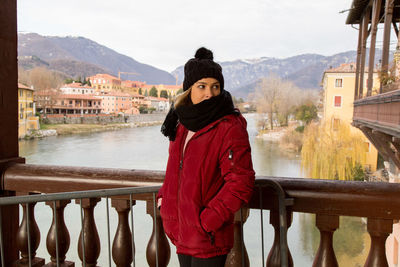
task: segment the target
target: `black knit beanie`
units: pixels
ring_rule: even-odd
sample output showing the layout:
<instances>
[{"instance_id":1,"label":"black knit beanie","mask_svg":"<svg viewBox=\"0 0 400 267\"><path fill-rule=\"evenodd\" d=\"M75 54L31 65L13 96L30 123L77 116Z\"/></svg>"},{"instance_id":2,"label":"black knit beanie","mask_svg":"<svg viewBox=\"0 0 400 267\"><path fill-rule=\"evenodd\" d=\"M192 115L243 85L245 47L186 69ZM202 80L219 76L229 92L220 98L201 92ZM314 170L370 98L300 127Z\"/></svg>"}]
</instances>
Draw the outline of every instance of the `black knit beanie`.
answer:
<instances>
[{"instance_id":1,"label":"black knit beanie","mask_svg":"<svg viewBox=\"0 0 400 267\"><path fill-rule=\"evenodd\" d=\"M202 47L197 50L194 58L190 59L184 66L184 72L183 91L187 90L196 82L204 78L214 78L219 81L221 92L224 88L224 80L221 66L217 63L213 61L213 52L203 47Z\"/></svg>"}]
</instances>

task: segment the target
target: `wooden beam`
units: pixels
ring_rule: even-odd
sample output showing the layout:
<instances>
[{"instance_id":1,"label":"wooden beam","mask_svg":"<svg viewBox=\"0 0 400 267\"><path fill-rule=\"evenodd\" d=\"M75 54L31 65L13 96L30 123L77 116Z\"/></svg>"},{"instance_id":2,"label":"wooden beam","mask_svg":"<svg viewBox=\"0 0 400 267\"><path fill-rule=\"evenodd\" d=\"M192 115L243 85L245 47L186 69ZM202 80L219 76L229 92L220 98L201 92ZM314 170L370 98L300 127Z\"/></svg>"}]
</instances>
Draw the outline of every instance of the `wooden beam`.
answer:
<instances>
[{"instance_id":1,"label":"wooden beam","mask_svg":"<svg viewBox=\"0 0 400 267\"><path fill-rule=\"evenodd\" d=\"M382 63L381 70L382 74L387 73L388 69L389 59L390 37L390 31L392 21L394 4L394 0L386 0L385 7L384 31L383 39L382 56ZM380 93L382 93L382 82L380 88Z\"/></svg>"},{"instance_id":2,"label":"wooden beam","mask_svg":"<svg viewBox=\"0 0 400 267\"><path fill-rule=\"evenodd\" d=\"M396 35L397 37L399 34L399 30L397 25L395 21L393 19L392 24L392 25Z\"/></svg>"},{"instance_id":3,"label":"wooden beam","mask_svg":"<svg viewBox=\"0 0 400 267\"><path fill-rule=\"evenodd\" d=\"M360 73L359 84L359 88L358 93L359 91L359 97L357 98L362 98L363 96L363 92L364 82L363 84L365 68L366 46L366 42L368 37L367 27L368 28L369 21L371 9L372 8L368 7L365 12L362 18L362 39L361 54Z\"/></svg>"},{"instance_id":4,"label":"wooden beam","mask_svg":"<svg viewBox=\"0 0 400 267\"><path fill-rule=\"evenodd\" d=\"M360 75L361 57L362 38L362 26L364 25L360 21L358 33L359 31L358 38L357 52L356 67L356 72L355 85L354 100L357 100L359 97L359 81Z\"/></svg>"},{"instance_id":5,"label":"wooden beam","mask_svg":"<svg viewBox=\"0 0 400 267\"><path fill-rule=\"evenodd\" d=\"M380 144L380 148L376 148L380 151L381 148L385 152L389 159L391 159L394 164L400 169L400 159L398 155L397 151L393 151L391 147L392 143L392 139L391 136L381 132L373 130L374 131L371 131L373 137L375 137L375 141ZM396 150L398 149L395 146Z\"/></svg>"},{"instance_id":6,"label":"wooden beam","mask_svg":"<svg viewBox=\"0 0 400 267\"><path fill-rule=\"evenodd\" d=\"M368 70L368 77L367 92L367 96L371 96L373 94L372 93L374 66L375 50L376 42L377 26L379 22L380 9L382 2L382 0L374 0L373 2L372 15L371 25L372 33L370 43L369 65Z\"/></svg>"},{"instance_id":7,"label":"wooden beam","mask_svg":"<svg viewBox=\"0 0 400 267\"><path fill-rule=\"evenodd\" d=\"M18 158L19 151L18 148L18 90L17 79L18 75L17 62L17 0L2 0L0 11L0 63L1 61L0 70L0 176L2 176L4 170L13 162L23 162L23 159ZM16 239L19 222L19 214L18 205L6 206L1 208L2 215L2 229L4 246L5 262L5 266L13 266L14 261L18 259L19 253L17 248ZM12 196L16 192L4 191L0 191L0 197L5 196Z\"/></svg>"}]
</instances>

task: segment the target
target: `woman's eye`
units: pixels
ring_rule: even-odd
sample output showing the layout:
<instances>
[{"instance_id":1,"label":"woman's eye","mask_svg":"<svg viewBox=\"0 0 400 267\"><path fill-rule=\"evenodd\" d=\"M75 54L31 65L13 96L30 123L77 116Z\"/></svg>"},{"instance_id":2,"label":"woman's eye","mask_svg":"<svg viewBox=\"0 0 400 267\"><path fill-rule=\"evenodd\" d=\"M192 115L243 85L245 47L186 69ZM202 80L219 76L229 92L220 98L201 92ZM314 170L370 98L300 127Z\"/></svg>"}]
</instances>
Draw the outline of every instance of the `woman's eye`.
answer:
<instances>
[{"instance_id":1,"label":"woman's eye","mask_svg":"<svg viewBox=\"0 0 400 267\"><path fill-rule=\"evenodd\" d=\"M213 89L218 90L219 89L219 85L215 85L214 84Z\"/></svg>"},{"instance_id":2,"label":"woman's eye","mask_svg":"<svg viewBox=\"0 0 400 267\"><path fill-rule=\"evenodd\" d=\"M203 89L206 87L203 85L199 85L198 88Z\"/></svg>"}]
</instances>

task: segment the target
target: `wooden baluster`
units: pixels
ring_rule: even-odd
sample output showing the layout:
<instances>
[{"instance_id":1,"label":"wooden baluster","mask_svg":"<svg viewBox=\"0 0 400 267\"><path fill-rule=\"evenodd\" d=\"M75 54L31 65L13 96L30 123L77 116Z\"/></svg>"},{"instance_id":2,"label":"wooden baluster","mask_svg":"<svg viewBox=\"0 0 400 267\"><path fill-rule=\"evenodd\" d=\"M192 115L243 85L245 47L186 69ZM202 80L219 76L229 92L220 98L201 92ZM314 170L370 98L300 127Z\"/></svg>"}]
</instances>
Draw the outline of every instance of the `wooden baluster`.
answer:
<instances>
[{"instance_id":1,"label":"wooden baluster","mask_svg":"<svg viewBox=\"0 0 400 267\"><path fill-rule=\"evenodd\" d=\"M87 267L95 267L100 253L100 242L99 237L94 218L94 208L100 200L100 198L92 198L90 199L82 199L82 207L84 211L84 220L83 224L84 230L85 261ZM79 257L83 262L82 243L82 230L78 240L78 251ZM79 204L81 200L76 200L76 203Z\"/></svg>"},{"instance_id":2,"label":"wooden baluster","mask_svg":"<svg viewBox=\"0 0 400 267\"><path fill-rule=\"evenodd\" d=\"M249 215L249 208L242 208L242 211L235 212L234 225L234 243L233 247L227 257L225 265L227 267L237 267L242 266L243 259L245 267L251 266L249 264L249 259L247 251L243 240L242 239L242 229L241 225L242 225L241 219L243 220L243 224L246 222ZM242 252L242 245L243 247L243 255Z\"/></svg>"},{"instance_id":3,"label":"wooden baluster","mask_svg":"<svg viewBox=\"0 0 400 267\"><path fill-rule=\"evenodd\" d=\"M40 232L34 216L34 208L37 203L29 203L29 215L27 216L26 204L22 204L23 210L23 216L22 221L18 230L17 237L17 245L20 252L21 250L21 259L15 262L15 266L21 267L25 266L29 266L28 238L27 225L29 220L29 232L31 256L31 262L33 267L43 266L46 261L42 258L35 257L37 249L40 243Z\"/></svg>"},{"instance_id":4,"label":"wooden baluster","mask_svg":"<svg viewBox=\"0 0 400 267\"><path fill-rule=\"evenodd\" d=\"M130 209L130 201L128 200L112 199L111 201L112 205L118 213L118 224L112 247L112 253L113 259L117 267L125 267L130 266L133 260L132 249L132 236L131 231L129 225L128 217ZM131 204L135 205L134 200Z\"/></svg>"},{"instance_id":5,"label":"wooden baluster","mask_svg":"<svg viewBox=\"0 0 400 267\"><path fill-rule=\"evenodd\" d=\"M385 243L388 236L392 231L393 224L393 220L384 219L368 218L367 229L370 235L371 239L371 245L367 260L364 266L367 267L385 267L389 265L386 258L385 247Z\"/></svg>"},{"instance_id":6,"label":"wooden baluster","mask_svg":"<svg viewBox=\"0 0 400 267\"><path fill-rule=\"evenodd\" d=\"M338 263L333 249L333 234L335 230L339 227L339 216L318 214L316 216L316 225L320 232L320 244L316 255L313 264L314 267L337 267Z\"/></svg>"},{"instance_id":7,"label":"wooden baluster","mask_svg":"<svg viewBox=\"0 0 400 267\"><path fill-rule=\"evenodd\" d=\"M146 202L147 213L152 217L154 223L155 217L157 222L156 223L157 230L156 232L153 224L153 229L152 234L148 243L146 251L146 255L147 261L150 267L156 267L156 248L158 243L158 266L163 267L168 265L170 258L170 247L163 228L162 221L160 214L158 209L156 209L156 218L154 215L154 211L153 200Z\"/></svg>"},{"instance_id":8,"label":"wooden baluster","mask_svg":"<svg viewBox=\"0 0 400 267\"><path fill-rule=\"evenodd\" d=\"M64 220L64 210L67 204L71 202L70 200L63 200L61 201L56 201L56 216L57 220L55 220L54 215L54 202L50 201L45 203L52 208L53 214L53 218L52 223L47 236L46 242L46 246L52 261L44 266L49 267L53 267L57 266L57 262L56 241L56 234L58 238L58 245L59 267L71 267L75 266L73 262L65 261L66 257L70 244L70 236ZM56 222L57 224L57 230L56 227Z\"/></svg>"},{"instance_id":9,"label":"wooden baluster","mask_svg":"<svg viewBox=\"0 0 400 267\"><path fill-rule=\"evenodd\" d=\"M270 223L274 228L274 241L271 249L268 256L266 266L269 267L277 267L281 266L280 245L280 233L279 212L276 210L271 210L270 213ZM286 243L287 248L288 258L288 266L292 267L293 265L293 260L289 249ZM287 212L287 225L288 229L291 225L292 221L292 212L288 211Z\"/></svg>"}]
</instances>

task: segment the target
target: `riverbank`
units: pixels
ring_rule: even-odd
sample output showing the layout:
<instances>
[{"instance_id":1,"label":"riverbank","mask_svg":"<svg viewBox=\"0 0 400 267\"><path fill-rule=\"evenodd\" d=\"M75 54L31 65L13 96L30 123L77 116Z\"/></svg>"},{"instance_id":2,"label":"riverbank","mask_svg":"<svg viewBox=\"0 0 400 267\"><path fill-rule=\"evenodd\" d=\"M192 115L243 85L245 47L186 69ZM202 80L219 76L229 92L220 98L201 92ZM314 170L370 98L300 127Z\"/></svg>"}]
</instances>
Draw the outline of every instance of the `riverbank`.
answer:
<instances>
[{"instance_id":1,"label":"riverbank","mask_svg":"<svg viewBox=\"0 0 400 267\"><path fill-rule=\"evenodd\" d=\"M36 130L31 132L24 137L24 139L45 138L43 137L62 135L70 135L75 134L90 133L108 131L113 131L127 128L142 127L157 125L161 125L163 121L153 121L151 122L145 122L123 123L97 124L42 124L40 130Z\"/></svg>"},{"instance_id":2,"label":"riverbank","mask_svg":"<svg viewBox=\"0 0 400 267\"><path fill-rule=\"evenodd\" d=\"M299 153L301 150L303 142L303 134L295 130L295 125L287 127L278 127L273 130L263 132L259 133L257 137L267 141L275 142L279 143L280 148L285 151Z\"/></svg>"}]
</instances>

